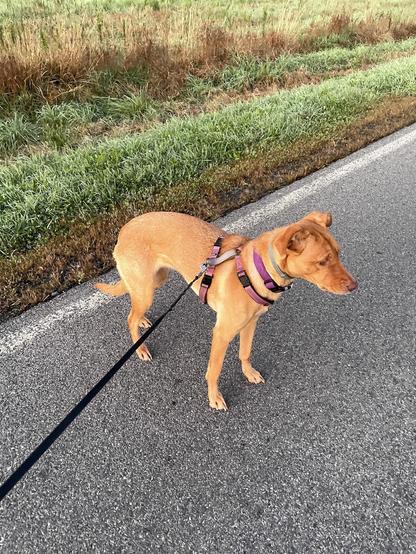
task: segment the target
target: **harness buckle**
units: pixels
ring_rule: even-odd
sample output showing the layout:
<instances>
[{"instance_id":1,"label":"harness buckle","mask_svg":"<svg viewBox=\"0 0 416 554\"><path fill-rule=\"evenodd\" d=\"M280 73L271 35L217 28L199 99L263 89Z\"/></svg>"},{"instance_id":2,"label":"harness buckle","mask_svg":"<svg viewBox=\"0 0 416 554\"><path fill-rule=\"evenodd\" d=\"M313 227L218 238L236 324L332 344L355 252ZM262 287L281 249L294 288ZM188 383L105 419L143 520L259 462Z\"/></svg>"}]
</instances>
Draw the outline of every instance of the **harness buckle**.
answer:
<instances>
[{"instance_id":1,"label":"harness buckle","mask_svg":"<svg viewBox=\"0 0 416 554\"><path fill-rule=\"evenodd\" d=\"M244 272L239 272L237 275L243 287L246 288L251 286L251 283L246 273Z\"/></svg>"},{"instance_id":2,"label":"harness buckle","mask_svg":"<svg viewBox=\"0 0 416 554\"><path fill-rule=\"evenodd\" d=\"M207 304L207 293L213 279L214 270L216 265L215 262L219 254L223 238L221 235L216 241L210 255L200 267L200 275L204 275L201 282L199 292L199 297L202 303Z\"/></svg>"},{"instance_id":3,"label":"harness buckle","mask_svg":"<svg viewBox=\"0 0 416 554\"><path fill-rule=\"evenodd\" d=\"M213 276L206 273L205 274L202 280L201 285L207 288L211 285L213 278Z\"/></svg>"}]
</instances>

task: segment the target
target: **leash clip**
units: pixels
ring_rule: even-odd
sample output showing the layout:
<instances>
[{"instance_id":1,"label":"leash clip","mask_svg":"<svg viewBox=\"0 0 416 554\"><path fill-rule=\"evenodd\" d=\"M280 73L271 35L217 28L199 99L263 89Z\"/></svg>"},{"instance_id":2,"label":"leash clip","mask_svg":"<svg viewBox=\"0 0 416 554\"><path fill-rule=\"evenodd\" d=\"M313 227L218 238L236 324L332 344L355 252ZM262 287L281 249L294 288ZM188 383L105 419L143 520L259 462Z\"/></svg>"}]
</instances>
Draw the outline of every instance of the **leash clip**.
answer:
<instances>
[{"instance_id":1,"label":"leash clip","mask_svg":"<svg viewBox=\"0 0 416 554\"><path fill-rule=\"evenodd\" d=\"M201 264L199 274L198 272L198 277L199 277L205 273L209 265L207 261L206 261Z\"/></svg>"}]
</instances>

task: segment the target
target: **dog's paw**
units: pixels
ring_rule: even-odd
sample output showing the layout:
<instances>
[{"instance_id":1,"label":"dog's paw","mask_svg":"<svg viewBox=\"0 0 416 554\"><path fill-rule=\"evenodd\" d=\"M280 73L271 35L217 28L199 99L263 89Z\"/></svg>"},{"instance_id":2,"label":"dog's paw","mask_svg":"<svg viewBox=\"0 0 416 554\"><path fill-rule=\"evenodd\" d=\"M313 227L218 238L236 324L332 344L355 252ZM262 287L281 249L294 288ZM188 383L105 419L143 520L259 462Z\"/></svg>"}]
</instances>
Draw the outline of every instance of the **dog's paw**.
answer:
<instances>
[{"instance_id":1,"label":"dog's paw","mask_svg":"<svg viewBox=\"0 0 416 554\"><path fill-rule=\"evenodd\" d=\"M148 347L144 344L140 346L137 351L136 351L139 358L140 359L144 361L150 361L152 360L152 356Z\"/></svg>"},{"instance_id":2,"label":"dog's paw","mask_svg":"<svg viewBox=\"0 0 416 554\"><path fill-rule=\"evenodd\" d=\"M253 368L244 368L243 373L249 382L255 384L265 383L265 381L261 374L256 370Z\"/></svg>"},{"instance_id":3,"label":"dog's paw","mask_svg":"<svg viewBox=\"0 0 416 554\"><path fill-rule=\"evenodd\" d=\"M151 321L144 317L139 323L139 327L142 328L150 328L152 325Z\"/></svg>"},{"instance_id":4,"label":"dog's paw","mask_svg":"<svg viewBox=\"0 0 416 554\"><path fill-rule=\"evenodd\" d=\"M210 397L209 398L209 404L211 408L218 410L222 410L227 411L228 409L224 399L221 393L219 391L217 394Z\"/></svg>"}]
</instances>

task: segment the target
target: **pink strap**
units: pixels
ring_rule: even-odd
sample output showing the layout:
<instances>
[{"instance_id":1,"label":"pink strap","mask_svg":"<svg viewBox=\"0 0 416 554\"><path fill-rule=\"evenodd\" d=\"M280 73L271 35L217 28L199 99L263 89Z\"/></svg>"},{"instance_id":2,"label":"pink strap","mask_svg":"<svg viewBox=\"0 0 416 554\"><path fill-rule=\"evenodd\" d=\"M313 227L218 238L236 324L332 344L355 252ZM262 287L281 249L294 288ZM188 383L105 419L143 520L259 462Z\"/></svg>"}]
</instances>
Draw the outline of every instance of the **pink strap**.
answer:
<instances>
[{"instance_id":1,"label":"pink strap","mask_svg":"<svg viewBox=\"0 0 416 554\"><path fill-rule=\"evenodd\" d=\"M268 272L264 264L262 259L259 254L255 251L253 251L253 258L255 266L258 272L263 280L264 284L269 290L273 291L274 288L279 286L273 279Z\"/></svg>"},{"instance_id":2,"label":"pink strap","mask_svg":"<svg viewBox=\"0 0 416 554\"><path fill-rule=\"evenodd\" d=\"M207 295L208 289L211 283L216 266L210 265L207 269L201 282L199 293L199 297L202 303L207 303ZM221 243L223 237L219 237L219 239L217 239L217 243L214 245L208 260L214 260L217 258L221 248L221 244L217 244L218 242Z\"/></svg>"},{"instance_id":3,"label":"pink strap","mask_svg":"<svg viewBox=\"0 0 416 554\"><path fill-rule=\"evenodd\" d=\"M273 305L274 301L269 300L259 295L254 289L242 265L240 255L235 256L236 261L237 275L247 294L257 303L264 306L268 306Z\"/></svg>"}]
</instances>

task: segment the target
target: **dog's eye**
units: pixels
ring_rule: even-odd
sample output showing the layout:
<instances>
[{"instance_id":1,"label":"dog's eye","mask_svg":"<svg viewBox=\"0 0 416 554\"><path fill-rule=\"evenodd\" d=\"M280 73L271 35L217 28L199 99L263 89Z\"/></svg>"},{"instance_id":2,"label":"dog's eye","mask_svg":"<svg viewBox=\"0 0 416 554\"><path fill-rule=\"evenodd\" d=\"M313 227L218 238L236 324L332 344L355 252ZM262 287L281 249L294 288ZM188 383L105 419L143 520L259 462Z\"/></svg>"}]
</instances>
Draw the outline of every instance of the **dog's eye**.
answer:
<instances>
[{"instance_id":1,"label":"dog's eye","mask_svg":"<svg viewBox=\"0 0 416 554\"><path fill-rule=\"evenodd\" d=\"M324 266L328 265L329 261L329 258L327 258L325 259L318 262L318 263L320 266Z\"/></svg>"}]
</instances>

